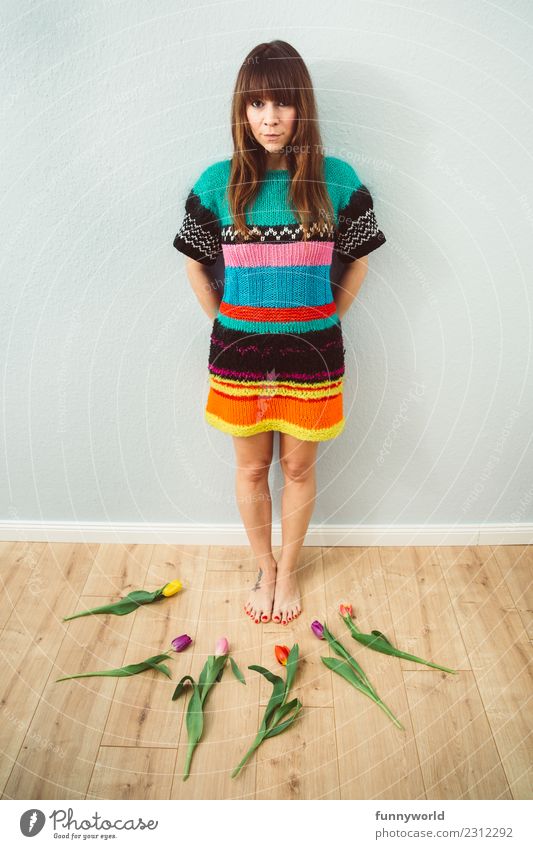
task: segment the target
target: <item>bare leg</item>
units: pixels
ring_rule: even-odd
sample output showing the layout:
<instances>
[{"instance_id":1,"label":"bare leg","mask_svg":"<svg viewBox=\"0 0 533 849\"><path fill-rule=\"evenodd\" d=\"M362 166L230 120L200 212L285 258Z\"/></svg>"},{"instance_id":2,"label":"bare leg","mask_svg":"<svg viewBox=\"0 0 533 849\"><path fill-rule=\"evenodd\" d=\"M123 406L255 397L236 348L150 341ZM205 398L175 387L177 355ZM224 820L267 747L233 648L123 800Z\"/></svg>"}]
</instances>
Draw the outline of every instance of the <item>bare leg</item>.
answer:
<instances>
[{"instance_id":1,"label":"bare leg","mask_svg":"<svg viewBox=\"0 0 533 849\"><path fill-rule=\"evenodd\" d=\"M300 595L297 580L297 565L299 553L303 544L315 503L316 490L315 467L318 442L303 441L284 433L280 433L280 462L285 480L282 498L282 547L277 566L276 585L272 619L285 625L301 613Z\"/></svg>"},{"instance_id":2,"label":"bare leg","mask_svg":"<svg viewBox=\"0 0 533 849\"><path fill-rule=\"evenodd\" d=\"M236 493L238 506L256 562L258 570L255 583L244 606L245 611L256 623L269 621L271 616L276 576L276 562L273 556L271 536L272 512L271 497L268 482L268 475L273 453L274 432L270 431L247 437L233 437L236 456Z\"/></svg>"}]
</instances>

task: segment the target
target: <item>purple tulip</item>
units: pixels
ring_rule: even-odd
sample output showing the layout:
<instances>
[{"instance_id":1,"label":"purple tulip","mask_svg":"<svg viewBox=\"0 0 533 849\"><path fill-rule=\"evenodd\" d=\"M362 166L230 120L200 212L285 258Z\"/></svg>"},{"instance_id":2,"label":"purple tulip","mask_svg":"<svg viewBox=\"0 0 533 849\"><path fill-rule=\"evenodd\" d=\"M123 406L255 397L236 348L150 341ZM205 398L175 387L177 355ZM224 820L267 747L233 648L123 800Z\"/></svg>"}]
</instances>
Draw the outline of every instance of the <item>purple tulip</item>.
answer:
<instances>
[{"instance_id":1,"label":"purple tulip","mask_svg":"<svg viewBox=\"0 0 533 849\"><path fill-rule=\"evenodd\" d=\"M324 632L323 625L318 621L316 620L311 623L311 628L314 634L320 639L324 639Z\"/></svg>"},{"instance_id":2,"label":"purple tulip","mask_svg":"<svg viewBox=\"0 0 533 849\"><path fill-rule=\"evenodd\" d=\"M192 643L192 639L187 634L174 638L171 642L172 647L176 652L180 652L184 650Z\"/></svg>"}]
</instances>

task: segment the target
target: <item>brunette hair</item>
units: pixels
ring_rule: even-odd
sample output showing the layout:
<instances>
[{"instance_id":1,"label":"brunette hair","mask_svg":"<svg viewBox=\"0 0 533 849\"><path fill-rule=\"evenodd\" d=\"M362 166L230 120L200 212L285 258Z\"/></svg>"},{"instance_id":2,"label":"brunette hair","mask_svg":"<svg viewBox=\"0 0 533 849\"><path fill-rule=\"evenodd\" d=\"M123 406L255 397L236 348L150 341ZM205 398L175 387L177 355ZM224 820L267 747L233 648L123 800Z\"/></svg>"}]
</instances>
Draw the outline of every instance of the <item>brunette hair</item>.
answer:
<instances>
[{"instance_id":1,"label":"brunette hair","mask_svg":"<svg viewBox=\"0 0 533 849\"><path fill-rule=\"evenodd\" d=\"M237 76L232 103L232 131L234 146L228 188L228 202L235 229L246 239L251 235L245 219L245 208L255 199L265 174L267 161L266 153L253 136L246 114L247 105L257 99L280 100L296 107L296 128L286 154L290 180L289 199L295 216L302 227L304 241L317 229L331 231L333 224L333 208L324 178L324 160L313 87L309 72L300 54L288 42L276 40L260 44L252 49L244 60Z\"/></svg>"}]
</instances>

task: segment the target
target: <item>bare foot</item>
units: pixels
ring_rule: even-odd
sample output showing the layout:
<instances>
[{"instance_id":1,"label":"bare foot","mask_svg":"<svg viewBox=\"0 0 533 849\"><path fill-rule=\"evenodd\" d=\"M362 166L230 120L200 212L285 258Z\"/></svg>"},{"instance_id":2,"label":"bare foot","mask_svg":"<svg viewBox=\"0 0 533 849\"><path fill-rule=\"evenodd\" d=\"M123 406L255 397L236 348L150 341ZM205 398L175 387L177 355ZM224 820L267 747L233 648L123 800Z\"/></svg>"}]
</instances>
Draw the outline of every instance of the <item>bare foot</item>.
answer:
<instances>
[{"instance_id":1,"label":"bare foot","mask_svg":"<svg viewBox=\"0 0 533 849\"><path fill-rule=\"evenodd\" d=\"M255 584L252 588L247 601L244 606L245 613L257 623L269 621L271 617L276 581L276 571L277 563L273 556L269 565L264 564L259 569Z\"/></svg>"},{"instance_id":2,"label":"bare foot","mask_svg":"<svg viewBox=\"0 0 533 849\"><path fill-rule=\"evenodd\" d=\"M291 569L284 568L280 560L278 567L276 581L272 620L277 623L286 624L299 616L301 612L300 595L294 567Z\"/></svg>"}]
</instances>

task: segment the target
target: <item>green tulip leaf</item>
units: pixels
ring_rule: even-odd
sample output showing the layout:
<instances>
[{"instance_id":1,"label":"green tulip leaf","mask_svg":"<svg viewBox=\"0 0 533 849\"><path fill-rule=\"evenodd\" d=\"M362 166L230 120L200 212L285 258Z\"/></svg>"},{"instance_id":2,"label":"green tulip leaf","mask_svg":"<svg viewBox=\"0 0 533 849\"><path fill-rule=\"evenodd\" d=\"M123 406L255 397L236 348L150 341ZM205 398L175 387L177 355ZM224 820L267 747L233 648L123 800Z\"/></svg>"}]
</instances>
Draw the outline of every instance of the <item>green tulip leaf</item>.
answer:
<instances>
[{"instance_id":1,"label":"green tulip leaf","mask_svg":"<svg viewBox=\"0 0 533 849\"><path fill-rule=\"evenodd\" d=\"M295 708L298 703L298 699L296 698L291 701L280 706L272 717L271 722L271 726L277 725L287 715Z\"/></svg>"},{"instance_id":2,"label":"green tulip leaf","mask_svg":"<svg viewBox=\"0 0 533 849\"><path fill-rule=\"evenodd\" d=\"M242 683L246 685L246 682L243 674L232 656L230 656L230 661L232 670L236 678Z\"/></svg>"},{"instance_id":3,"label":"green tulip leaf","mask_svg":"<svg viewBox=\"0 0 533 849\"><path fill-rule=\"evenodd\" d=\"M347 650L331 633L324 623L324 635L329 644L338 655L346 660L356 673L364 684L371 690L373 689L371 684L363 669Z\"/></svg>"},{"instance_id":4,"label":"green tulip leaf","mask_svg":"<svg viewBox=\"0 0 533 849\"><path fill-rule=\"evenodd\" d=\"M209 677L210 670L215 656L210 655L205 662L198 679L198 684L199 694L201 698L204 690L204 686Z\"/></svg>"},{"instance_id":5,"label":"green tulip leaf","mask_svg":"<svg viewBox=\"0 0 533 849\"><path fill-rule=\"evenodd\" d=\"M276 736L284 731L293 724L297 717L302 707L302 703L297 700L297 706L295 711L293 715L287 720L269 730L265 736L265 738L268 738Z\"/></svg>"},{"instance_id":6,"label":"green tulip leaf","mask_svg":"<svg viewBox=\"0 0 533 849\"><path fill-rule=\"evenodd\" d=\"M191 760L194 751L201 738L203 730L203 718L202 703L199 692L199 688L195 685L189 702L186 719L186 724L188 736L188 746L184 770L183 781L189 777Z\"/></svg>"},{"instance_id":7,"label":"green tulip leaf","mask_svg":"<svg viewBox=\"0 0 533 849\"><path fill-rule=\"evenodd\" d=\"M327 667L344 678L350 683L357 688L365 691L372 692L372 691L367 685L363 683L350 664L345 661L337 660L336 658L322 657L320 658Z\"/></svg>"},{"instance_id":8,"label":"green tulip leaf","mask_svg":"<svg viewBox=\"0 0 533 849\"><path fill-rule=\"evenodd\" d=\"M261 726L261 729L266 730L269 721L273 713L283 702L285 694L285 683L281 677L272 673L267 669L258 665L250 665L249 669L260 672L273 686L273 691L266 708Z\"/></svg>"},{"instance_id":9,"label":"green tulip leaf","mask_svg":"<svg viewBox=\"0 0 533 849\"><path fill-rule=\"evenodd\" d=\"M147 663L148 667L154 668L159 671L166 675L170 680L171 674L170 670L166 664L160 663L159 664L155 663Z\"/></svg>"},{"instance_id":10,"label":"green tulip leaf","mask_svg":"<svg viewBox=\"0 0 533 849\"><path fill-rule=\"evenodd\" d=\"M387 655L423 664L436 669L455 675L457 671L423 659L408 653L402 651L394 647L388 642L377 636L372 634L356 633L351 636L362 644L369 648Z\"/></svg>"},{"instance_id":11,"label":"green tulip leaf","mask_svg":"<svg viewBox=\"0 0 533 849\"><path fill-rule=\"evenodd\" d=\"M151 668L162 672L170 677L170 673L167 666L160 663L171 656L167 654L163 654L154 656L140 663L127 665L120 668L86 673L81 673L56 679L56 681L68 680L73 678L92 677L127 677L138 674Z\"/></svg>"},{"instance_id":12,"label":"green tulip leaf","mask_svg":"<svg viewBox=\"0 0 533 849\"><path fill-rule=\"evenodd\" d=\"M181 696L185 689L184 681L189 681L194 687L195 683L193 678L189 675L185 675L180 681L177 686L172 697L172 700L177 700Z\"/></svg>"},{"instance_id":13,"label":"green tulip leaf","mask_svg":"<svg viewBox=\"0 0 533 849\"><path fill-rule=\"evenodd\" d=\"M348 663L333 658L321 657L321 659L327 667L341 676L362 693L372 699L387 715L399 728L403 730L403 726L377 694L374 689L364 685Z\"/></svg>"},{"instance_id":14,"label":"green tulip leaf","mask_svg":"<svg viewBox=\"0 0 533 849\"><path fill-rule=\"evenodd\" d=\"M103 614L126 615L132 612L143 604L151 603L157 598L162 596L162 588L151 592L140 590L135 590L130 593L119 601L87 610L63 618L63 621L70 621L70 620L94 614Z\"/></svg>"},{"instance_id":15,"label":"green tulip leaf","mask_svg":"<svg viewBox=\"0 0 533 849\"><path fill-rule=\"evenodd\" d=\"M296 674L299 656L299 648L298 644L294 644L291 649L288 656L286 666L286 680L285 693L288 695Z\"/></svg>"},{"instance_id":16,"label":"green tulip leaf","mask_svg":"<svg viewBox=\"0 0 533 849\"><path fill-rule=\"evenodd\" d=\"M370 634L374 635L387 643L391 648L395 648L393 644L391 642L383 633L378 630L372 630Z\"/></svg>"}]
</instances>

